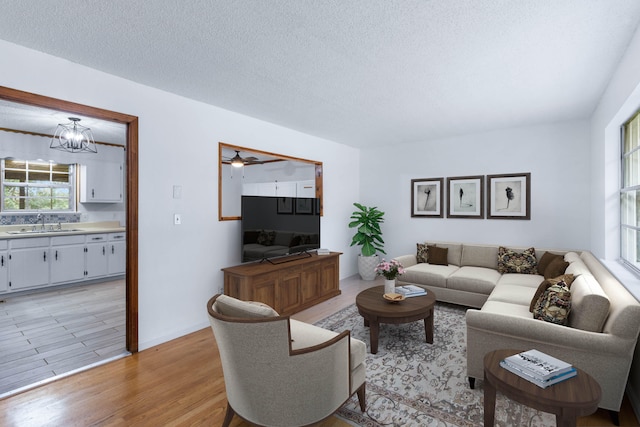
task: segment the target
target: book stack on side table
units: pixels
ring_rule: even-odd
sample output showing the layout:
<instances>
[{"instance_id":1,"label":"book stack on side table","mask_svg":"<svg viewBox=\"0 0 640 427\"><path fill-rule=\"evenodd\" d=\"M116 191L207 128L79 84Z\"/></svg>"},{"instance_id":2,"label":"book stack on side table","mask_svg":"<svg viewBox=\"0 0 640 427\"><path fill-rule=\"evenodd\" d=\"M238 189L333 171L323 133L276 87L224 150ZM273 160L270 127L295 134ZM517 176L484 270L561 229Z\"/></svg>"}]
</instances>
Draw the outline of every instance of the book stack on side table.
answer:
<instances>
[{"instance_id":1,"label":"book stack on side table","mask_svg":"<svg viewBox=\"0 0 640 427\"><path fill-rule=\"evenodd\" d=\"M405 285L403 286L399 286L395 288L395 292L404 296L405 298L419 296L427 295L427 291L423 288L418 286L412 285Z\"/></svg>"},{"instance_id":2,"label":"book stack on side table","mask_svg":"<svg viewBox=\"0 0 640 427\"><path fill-rule=\"evenodd\" d=\"M576 369L570 364L534 349L510 356L504 359L500 362L500 366L521 377L537 385L542 388L546 388L551 385L568 379L574 377L577 373Z\"/></svg>"}]
</instances>

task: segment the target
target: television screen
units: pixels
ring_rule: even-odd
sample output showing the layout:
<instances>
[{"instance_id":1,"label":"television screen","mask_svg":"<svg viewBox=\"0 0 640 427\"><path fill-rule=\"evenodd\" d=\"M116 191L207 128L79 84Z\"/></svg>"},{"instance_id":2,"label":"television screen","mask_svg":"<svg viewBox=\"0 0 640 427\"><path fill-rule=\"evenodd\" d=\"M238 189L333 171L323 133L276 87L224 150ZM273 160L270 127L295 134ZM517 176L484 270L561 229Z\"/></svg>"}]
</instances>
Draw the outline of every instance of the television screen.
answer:
<instances>
[{"instance_id":1,"label":"television screen","mask_svg":"<svg viewBox=\"0 0 640 427\"><path fill-rule=\"evenodd\" d=\"M313 198L242 196L241 220L242 252L242 262L268 260L274 258L303 253L320 247L320 222L319 199Z\"/></svg>"}]
</instances>

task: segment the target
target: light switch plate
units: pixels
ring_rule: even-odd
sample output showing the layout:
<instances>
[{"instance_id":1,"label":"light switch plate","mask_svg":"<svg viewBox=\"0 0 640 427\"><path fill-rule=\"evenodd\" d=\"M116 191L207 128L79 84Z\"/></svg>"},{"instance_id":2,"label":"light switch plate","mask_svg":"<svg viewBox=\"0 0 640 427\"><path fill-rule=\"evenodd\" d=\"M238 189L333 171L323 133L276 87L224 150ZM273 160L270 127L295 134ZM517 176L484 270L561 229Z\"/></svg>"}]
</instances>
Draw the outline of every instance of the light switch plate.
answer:
<instances>
[{"instance_id":1,"label":"light switch plate","mask_svg":"<svg viewBox=\"0 0 640 427\"><path fill-rule=\"evenodd\" d=\"M174 214L174 225L181 225L181 214Z\"/></svg>"}]
</instances>

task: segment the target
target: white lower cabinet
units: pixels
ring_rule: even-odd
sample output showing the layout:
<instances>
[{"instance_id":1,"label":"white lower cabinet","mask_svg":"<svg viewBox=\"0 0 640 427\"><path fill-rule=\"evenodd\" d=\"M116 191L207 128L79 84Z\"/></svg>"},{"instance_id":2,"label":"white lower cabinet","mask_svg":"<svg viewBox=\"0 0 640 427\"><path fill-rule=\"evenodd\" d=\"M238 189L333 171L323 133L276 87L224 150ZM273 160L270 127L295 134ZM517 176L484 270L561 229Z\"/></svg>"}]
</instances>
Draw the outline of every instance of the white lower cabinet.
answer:
<instances>
[{"instance_id":1,"label":"white lower cabinet","mask_svg":"<svg viewBox=\"0 0 640 427\"><path fill-rule=\"evenodd\" d=\"M10 240L9 263L9 290L17 290L45 286L49 284L49 267L50 263L49 246L49 238L29 238L31 239Z\"/></svg>"},{"instance_id":2,"label":"white lower cabinet","mask_svg":"<svg viewBox=\"0 0 640 427\"><path fill-rule=\"evenodd\" d=\"M108 238L107 254L108 260L108 274L113 275L124 274L126 270L126 233L111 233Z\"/></svg>"},{"instance_id":3,"label":"white lower cabinet","mask_svg":"<svg viewBox=\"0 0 640 427\"><path fill-rule=\"evenodd\" d=\"M8 250L7 252L8 246L8 241L4 240L4 241L0 240L0 293L8 291Z\"/></svg>"},{"instance_id":4,"label":"white lower cabinet","mask_svg":"<svg viewBox=\"0 0 640 427\"><path fill-rule=\"evenodd\" d=\"M50 273L51 283L54 284L77 281L83 279L85 275L85 235L75 235L71 236L51 237L51 269Z\"/></svg>"},{"instance_id":5,"label":"white lower cabinet","mask_svg":"<svg viewBox=\"0 0 640 427\"><path fill-rule=\"evenodd\" d=\"M85 278L89 279L107 275L108 270L107 243L107 234L95 234L87 236L86 253L86 271Z\"/></svg>"},{"instance_id":6,"label":"white lower cabinet","mask_svg":"<svg viewBox=\"0 0 640 427\"><path fill-rule=\"evenodd\" d=\"M126 233L81 234L47 237L28 237L16 239L0 239L0 294L16 291L82 281L126 274Z\"/></svg>"}]
</instances>

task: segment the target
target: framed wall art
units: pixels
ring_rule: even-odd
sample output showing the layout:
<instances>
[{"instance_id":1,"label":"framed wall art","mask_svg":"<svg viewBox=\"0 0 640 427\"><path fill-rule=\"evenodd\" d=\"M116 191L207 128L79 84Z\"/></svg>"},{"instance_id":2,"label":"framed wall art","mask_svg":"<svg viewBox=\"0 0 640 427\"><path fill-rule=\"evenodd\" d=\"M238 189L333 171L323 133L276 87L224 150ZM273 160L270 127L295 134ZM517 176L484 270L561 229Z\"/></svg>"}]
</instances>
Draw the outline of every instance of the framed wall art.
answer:
<instances>
[{"instance_id":1,"label":"framed wall art","mask_svg":"<svg viewBox=\"0 0 640 427\"><path fill-rule=\"evenodd\" d=\"M487 218L492 219L515 219L530 220L531 215L530 210L530 199L531 173L519 173L517 174L487 175L487 182L488 212Z\"/></svg>"},{"instance_id":2,"label":"framed wall art","mask_svg":"<svg viewBox=\"0 0 640 427\"><path fill-rule=\"evenodd\" d=\"M452 218L473 218L480 219L484 218L484 176L466 176L464 177L453 177L447 178L448 197L447 210L447 217Z\"/></svg>"},{"instance_id":3,"label":"framed wall art","mask_svg":"<svg viewBox=\"0 0 640 427\"><path fill-rule=\"evenodd\" d=\"M411 217L422 217L443 218L443 206L442 206L444 191L443 183L445 178L431 178L427 179L411 179Z\"/></svg>"}]
</instances>

